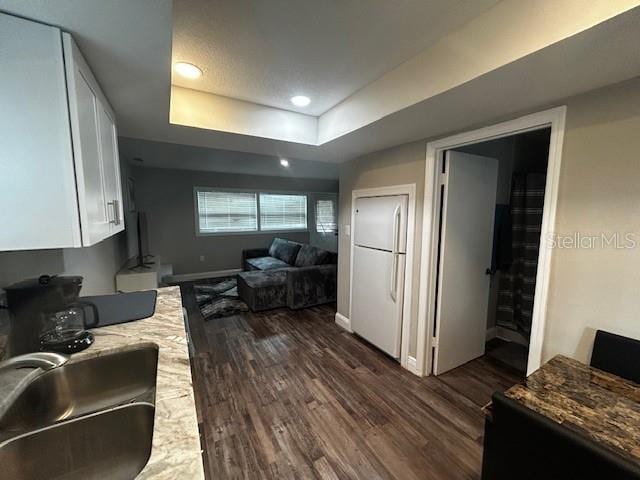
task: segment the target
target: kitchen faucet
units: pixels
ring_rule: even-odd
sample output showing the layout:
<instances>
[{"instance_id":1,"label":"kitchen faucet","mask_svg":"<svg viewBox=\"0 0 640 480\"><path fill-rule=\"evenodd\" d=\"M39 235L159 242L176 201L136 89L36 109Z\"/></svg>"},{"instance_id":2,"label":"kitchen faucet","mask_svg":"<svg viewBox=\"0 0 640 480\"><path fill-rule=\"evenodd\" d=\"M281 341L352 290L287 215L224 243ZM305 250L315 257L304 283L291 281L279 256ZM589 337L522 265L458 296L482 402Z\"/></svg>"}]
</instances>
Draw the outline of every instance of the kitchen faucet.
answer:
<instances>
[{"instance_id":1,"label":"kitchen faucet","mask_svg":"<svg viewBox=\"0 0 640 480\"><path fill-rule=\"evenodd\" d=\"M0 373L9 370L24 368L40 368L44 370L49 370L60 366L66 363L71 358L67 355L51 352L34 352L13 357L6 360L7 361L0 362Z\"/></svg>"}]
</instances>

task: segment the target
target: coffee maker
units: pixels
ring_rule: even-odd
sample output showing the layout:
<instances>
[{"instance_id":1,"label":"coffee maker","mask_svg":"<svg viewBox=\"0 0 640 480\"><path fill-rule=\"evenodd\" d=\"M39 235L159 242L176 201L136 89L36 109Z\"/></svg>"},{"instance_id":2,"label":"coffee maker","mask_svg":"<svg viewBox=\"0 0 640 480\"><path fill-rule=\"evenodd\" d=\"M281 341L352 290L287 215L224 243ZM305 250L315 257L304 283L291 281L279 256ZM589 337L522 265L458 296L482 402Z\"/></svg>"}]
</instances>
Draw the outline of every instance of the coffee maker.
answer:
<instances>
[{"instance_id":1,"label":"coffee maker","mask_svg":"<svg viewBox=\"0 0 640 480\"><path fill-rule=\"evenodd\" d=\"M98 324L98 312L94 304L78 300L83 278L79 276L53 276L43 275L38 278L25 280L5 288L7 299L7 306L11 315L9 336L7 348L9 357L36 351L54 351L62 353L74 353L90 346L93 342L93 335L85 329ZM86 317L90 310L90 322Z\"/></svg>"}]
</instances>

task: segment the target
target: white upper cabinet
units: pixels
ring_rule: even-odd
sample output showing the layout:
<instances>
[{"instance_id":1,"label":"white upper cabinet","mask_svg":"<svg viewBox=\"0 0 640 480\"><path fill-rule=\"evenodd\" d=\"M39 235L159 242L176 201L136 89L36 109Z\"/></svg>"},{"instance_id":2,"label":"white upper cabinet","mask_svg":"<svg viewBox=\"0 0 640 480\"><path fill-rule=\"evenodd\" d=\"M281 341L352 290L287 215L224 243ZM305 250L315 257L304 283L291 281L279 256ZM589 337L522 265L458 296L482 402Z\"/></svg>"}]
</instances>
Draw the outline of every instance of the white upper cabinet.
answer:
<instances>
[{"instance_id":1,"label":"white upper cabinet","mask_svg":"<svg viewBox=\"0 0 640 480\"><path fill-rule=\"evenodd\" d=\"M70 116L77 184L78 203L83 246L90 246L118 232L123 230L119 159L117 144L117 135L113 113L96 80L70 34L63 33L64 54L67 73L67 80Z\"/></svg>"},{"instance_id":2,"label":"white upper cabinet","mask_svg":"<svg viewBox=\"0 0 640 480\"><path fill-rule=\"evenodd\" d=\"M0 250L16 250L81 246L80 227L77 216L77 204L72 150L61 36L58 29L0 13Z\"/></svg>"},{"instance_id":3,"label":"white upper cabinet","mask_svg":"<svg viewBox=\"0 0 640 480\"><path fill-rule=\"evenodd\" d=\"M23 250L90 246L124 229L120 175L115 116L92 73L71 36L56 28L4 14L0 15L0 146L0 250Z\"/></svg>"}]
</instances>

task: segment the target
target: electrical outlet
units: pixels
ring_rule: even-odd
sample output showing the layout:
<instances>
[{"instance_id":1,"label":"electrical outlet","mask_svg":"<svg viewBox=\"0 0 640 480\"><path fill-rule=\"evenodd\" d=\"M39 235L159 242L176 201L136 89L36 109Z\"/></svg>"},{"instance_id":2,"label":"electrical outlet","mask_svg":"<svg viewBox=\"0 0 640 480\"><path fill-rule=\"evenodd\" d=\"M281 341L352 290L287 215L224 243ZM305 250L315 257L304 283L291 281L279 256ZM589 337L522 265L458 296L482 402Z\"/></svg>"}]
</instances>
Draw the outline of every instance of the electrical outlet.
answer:
<instances>
[{"instance_id":1,"label":"electrical outlet","mask_svg":"<svg viewBox=\"0 0 640 480\"><path fill-rule=\"evenodd\" d=\"M205 256L203 255L202 254L199 258L200 261L203 262L205 261Z\"/></svg>"}]
</instances>

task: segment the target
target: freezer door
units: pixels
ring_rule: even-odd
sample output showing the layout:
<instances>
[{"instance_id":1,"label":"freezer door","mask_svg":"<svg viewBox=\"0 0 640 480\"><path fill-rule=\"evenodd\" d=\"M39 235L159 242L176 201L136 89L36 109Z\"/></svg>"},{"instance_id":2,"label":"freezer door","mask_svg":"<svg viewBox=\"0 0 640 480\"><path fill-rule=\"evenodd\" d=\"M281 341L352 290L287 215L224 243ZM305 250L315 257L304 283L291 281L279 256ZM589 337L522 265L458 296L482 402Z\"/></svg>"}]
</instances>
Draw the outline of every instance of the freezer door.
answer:
<instances>
[{"instance_id":1,"label":"freezer door","mask_svg":"<svg viewBox=\"0 0 640 480\"><path fill-rule=\"evenodd\" d=\"M355 202L354 237L354 244L377 249L405 253L406 247L407 211L408 199L407 195L369 197L357 198Z\"/></svg>"},{"instance_id":2,"label":"freezer door","mask_svg":"<svg viewBox=\"0 0 640 480\"><path fill-rule=\"evenodd\" d=\"M393 357L399 359L402 322L402 314L405 261L405 255L355 246L354 251L351 320L351 326L354 332Z\"/></svg>"}]
</instances>

